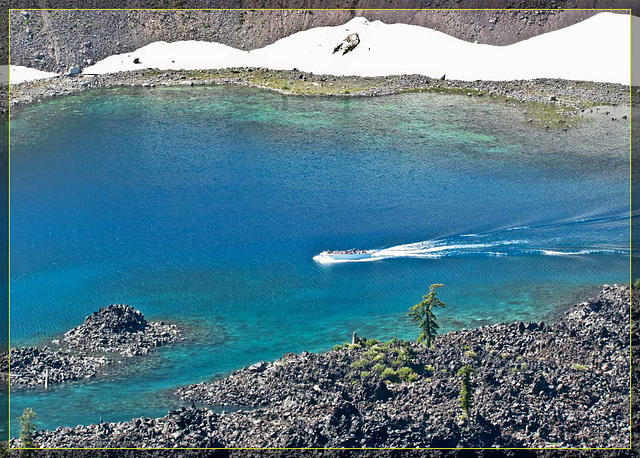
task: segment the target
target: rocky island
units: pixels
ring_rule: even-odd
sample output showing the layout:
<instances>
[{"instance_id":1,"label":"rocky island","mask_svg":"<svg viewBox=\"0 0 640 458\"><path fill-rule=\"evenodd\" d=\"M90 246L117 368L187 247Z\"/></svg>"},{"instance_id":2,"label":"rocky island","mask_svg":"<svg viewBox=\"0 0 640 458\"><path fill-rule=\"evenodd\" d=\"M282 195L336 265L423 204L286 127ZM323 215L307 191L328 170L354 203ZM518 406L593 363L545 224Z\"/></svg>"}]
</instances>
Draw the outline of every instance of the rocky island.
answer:
<instances>
[{"instance_id":1,"label":"rocky island","mask_svg":"<svg viewBox=\"0 0 640 458\"><path fill-rule=\"evenodd\" d=\"M126 358L146 354L153 348L177 341L181 338L181 331L174 325L168 325L163 322L148 322L141 312L128 305L115 304L95 312L86 318L84 323L67 332L61 340L57 339L51 342L51 346L13 348L10 353L11 365L10 369L11 389L45 387L51 384L94 377L102 367L114 363L114 358L106 354L113 353ZM0 370L8 374L9 370L6 357Z\"/></svg>"},{"instance_id":2,"label":"rocky island","mask_svg":"<svg viewBox=\"0 0 640 458\"><path fill-rule=\"evenodd\" d=\"M629 443L629 381L630 292L628 286L605 286L598 297L572 307L554 323L504 323L440 335L432 348L414 342L395 340L384 342L361 338L354 344L347 343L323 354L287 354L273 362L261 362L233 373L224 378L178 389L177 395L192 401L192 407L175 410L160 418L138 418L128 422L106 423L37 432L34 438L40 447L326 447L598 447L627 447ZM472 367L471 411L467 419L460 406L461 386L460 368ZM638 299L633 295L633 315L638 315Z\"/></svg>"},{"instance_id":3,"label":"rocky island","mask_svg":"<svg viewBox=\"0 0 640 458\"><path fill-rule=\"evenodd\" d=\"M84 351L115 353L125 356L136 356L148 353L152 348L161 346L179 340L180 333L175 325L168 325L163 322L148 322L144 317L141 312L128 305L120 304L115 304L106 308L102 308L87 317L82 325L76 327L64 334L62 342L72 348Z\"/></svg>"}]
</instances>

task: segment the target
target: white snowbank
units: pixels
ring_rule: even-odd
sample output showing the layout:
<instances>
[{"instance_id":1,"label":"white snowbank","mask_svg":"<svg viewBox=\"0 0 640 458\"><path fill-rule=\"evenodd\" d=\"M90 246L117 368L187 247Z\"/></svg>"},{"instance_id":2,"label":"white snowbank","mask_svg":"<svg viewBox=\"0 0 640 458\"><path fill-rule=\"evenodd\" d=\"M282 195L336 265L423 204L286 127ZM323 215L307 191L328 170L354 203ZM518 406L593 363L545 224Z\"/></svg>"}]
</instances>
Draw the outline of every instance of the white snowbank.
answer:
<instances>
[{"instance_id":1,"label":"white snowbank","mask_svg":"<svg viewBox=\"0 0 640 458\"><path fill-rule=\"evenodd\" d=\"M370 22L363 18L356 18L341 26L316 28L294 34L258 50L244 51L216 43L188 41L170 43L156 42L131 53L111 56L86 69L84 73L104 73L141 68L180 69L214 69L236 66L264 67L274 69L298 69L320 74L374 76L401 74L421 74L432 77L439 77L446 73L448 79L475 80L504 80L542 78L560 78L629 84L630 22L628 14L601 13L573 26L545 34L505 47L473 44L424 27L401 24L386 24L380 21ZM343 56L340 52L333 54L333 48L349 34L356 32L360 35L360 44L351 52ZM133 64L134 57L140 58L141 64ZM640 19L633 17L635 24L640 24Z\"/></svg>"},{"instance_id":2,"label":"white snowbank","mask_svg":"<svg viewBox=\"0 0 640 458\"><path fill-rule=\"evenodd\" d=\"M424 27L401 24L386 24L380 21L370 22L363 18L356 18L341 26L316 28L294 34L258 50L244 51L217 43L185 41L171 43L155 42L130 53L111 56L84 69L84 73L107 73L146 68L171 69L215 69L244 66L278 69L297 69L318 74L377 76L400 74L421 74L431 77L439 77L446 73L448 79L473 80L503 80L545 78L557 78L629 84L630 72L630 20L628 14L600 13L578 24L504 47L469 43ZM333 53L333 48L348 35L355 32L359 34L360 44L349 54ZM640 18L632 17L633 28L640 31ZM141 64L133 64L133 58L138 58Z\"/></svg>"},{"instance_id":3,"label":"white snowbank","mask_svg":"<svg viewBox=\"0 0 640 458\"><path fill-rule=\"evenodd\" d=\"M10 83L12 84L40 79L49 78L57 75L56 73L46 72L24 66L10 65ZM9 82L9 66L0 66L0 82L4 83Z\"/></svg>"}]
</instances>

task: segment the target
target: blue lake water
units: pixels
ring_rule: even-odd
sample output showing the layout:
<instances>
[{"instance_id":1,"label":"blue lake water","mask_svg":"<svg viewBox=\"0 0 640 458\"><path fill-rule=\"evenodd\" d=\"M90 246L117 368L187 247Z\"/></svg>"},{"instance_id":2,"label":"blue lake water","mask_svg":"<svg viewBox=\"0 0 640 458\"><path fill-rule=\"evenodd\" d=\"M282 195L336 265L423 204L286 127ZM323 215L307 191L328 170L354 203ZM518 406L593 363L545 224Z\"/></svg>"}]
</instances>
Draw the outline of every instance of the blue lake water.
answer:
<instances>
[{"instance_id":1,"label":"blue lake water","mask_svg":"<svg viewBox=\"0 0 640 458\"><path fill-rule=\"evenodd\" d=\"M14 420L27 405L37 411L41 428L164 414L181 403L171 394L175 387L201 381L286 352L323 351L350 338L352 332L381 339L418 337L405 312L435 283L446 283L439 296L448 304L438 315L443 331L480 326L501 321L549 320L565 305L594 293L601 284L629 281L629 124L597 118L567 132L545 131L527 123L521 108L456 96L433 94L408 94L375 98L311 98L287 96L243 88L218 87L144 90L109 90L56 100L23 109L11 123L11 346L45 343L80 322L95 309L115 302L132 304L151 319L163 319L185 327L190 341L158 351L97 380L11 394L11 410ZM381 249L400 246L407 256L368 262L321 265L311 259L324 249Z\"/></svg>"}]
</instances>

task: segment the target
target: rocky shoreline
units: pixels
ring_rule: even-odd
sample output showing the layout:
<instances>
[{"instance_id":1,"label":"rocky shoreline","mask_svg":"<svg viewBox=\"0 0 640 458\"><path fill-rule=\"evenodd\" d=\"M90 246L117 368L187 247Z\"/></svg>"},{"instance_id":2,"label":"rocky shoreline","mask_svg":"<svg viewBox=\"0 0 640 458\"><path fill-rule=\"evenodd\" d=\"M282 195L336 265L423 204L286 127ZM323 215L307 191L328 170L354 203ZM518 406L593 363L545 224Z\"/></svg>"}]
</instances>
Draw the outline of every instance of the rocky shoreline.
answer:
<instances>
[{"instance_id":1,"label":"rocky shoreline","mask_svg":"<svg viewBox=\"0 0 640 458\"><path fill-rule=\"evenodd\" d=\"M115 353L123 357L132 357L146 354L153 348L175 342L181 339L181 333L175 325L168 325L161 322L147 322L142 313L127 305L115 304L95 312L86 318L84 323L67 332L62 339L51 341L51 346L12 348L10 355L11 364L10 381L12 389L45 387L52 384L94 377L102 367L112 364L116 361L113 357L106 355ZM0 364L0 372L7 373L9 369L6 356Z\"/></svg>"},{"instance_id":2,"label":"rocky shoreline","mask_svg":"<svg viewBox=\"0 0 640 458\"><path fill-rule=\"evenodd\" d=\"M150 90L161 87L231 85L253 87L270 90L289 95L314 96L368 97L410 92L431 92L447 94L458 94L525 107L530 120L548 128L567 128L567 119L579 118L594 112L599 112L615 121L627 120L629 101L629 87L617 84L573 81L553 79L519 80L506 82L484 81L471 82L429 78L421 75L405 75L382 77L369 77L317 75L296 70L273 70L243 67L218 70L161 70L153 69L98 75L81 74L63 76L11 85L10 100L12 111L17 112L19 107L89 90L122 87L141 87ZM637 104L637 97L632 97L632 103ZM618 108L619 113L609 113Z\"/></svg>"},{"instance_id":3,"label":"rocky shoreline","mask_svg":"<svg viewBox=\"0 0 640 458\"><path fill-rule=\"evenodd\" d=\"M324 354L288 354L271 363L263 362L240 370L224 378L179 389L178 394L192 402L192 407L171 411L163 418L139 418L126 422L97 424L37 432L35 439L40 447L434 447L629 447L629 397L630 291L628 286L605 286L598 297L573 307L555 323L504 323L440 335L431 349L412 342L393 340L385 343L361 338L355 345L345 343ZM457 370L466 365L472 366L473 406L469 420L464 420L460 406L460 377ZM221 404L245 408L232 412L220 411ZM638 314L638 298L634 293L632 303L634 317ZM15 438L10 445L20 445Z\"/></svg>"}]
</instances>

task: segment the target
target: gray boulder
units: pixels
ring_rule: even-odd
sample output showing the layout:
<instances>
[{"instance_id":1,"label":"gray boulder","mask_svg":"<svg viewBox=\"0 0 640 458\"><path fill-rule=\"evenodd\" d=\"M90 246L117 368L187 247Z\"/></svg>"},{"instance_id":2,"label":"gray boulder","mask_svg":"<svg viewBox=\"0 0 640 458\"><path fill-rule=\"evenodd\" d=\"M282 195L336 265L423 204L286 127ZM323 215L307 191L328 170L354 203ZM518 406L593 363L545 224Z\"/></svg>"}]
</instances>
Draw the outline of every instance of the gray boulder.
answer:
<instances>
[{"instance_id":1,"label":"gray boulder","mask_svg":"<svg viewBox=\"0 0 640 458\"><path fill-rule=\"evenodd\" d=\"M334 48L333 53L343 50L342 55L344 55L349 52L356 48L360 44L360 39L358 33L354 33L349 35L341 42Z\"/></svg>"}]
</instances>

